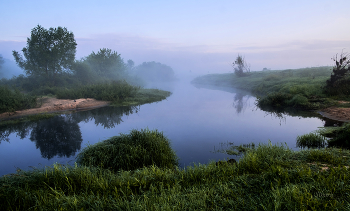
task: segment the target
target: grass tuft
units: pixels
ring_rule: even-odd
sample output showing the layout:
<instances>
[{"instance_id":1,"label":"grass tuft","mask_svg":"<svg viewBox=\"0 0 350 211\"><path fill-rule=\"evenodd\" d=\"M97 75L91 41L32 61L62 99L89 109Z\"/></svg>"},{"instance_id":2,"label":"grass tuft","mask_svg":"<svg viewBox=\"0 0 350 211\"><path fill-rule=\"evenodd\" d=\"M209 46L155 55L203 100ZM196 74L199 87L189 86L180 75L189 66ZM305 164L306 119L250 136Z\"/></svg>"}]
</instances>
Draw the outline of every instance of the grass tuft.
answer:
<instances>
[{"instance_id":1,"label":"grass tuft","mask_svg":"<svg viewBox=\"0 0 350 211\"><path fill-rule=\"evenodd\" d=\"M178 159L175 153L170 146L170 141L161 132L145 129L140 131L136 130L132 130L129 134L120 134L120 136L116 136L99 143L86 147L77 157L77 163L81 165L100 167L107 169L110 169L116 172L120 170L133 170L148 166L155 165L161 168L175 168L178 164Z\"/></svg>"}]
</instances>

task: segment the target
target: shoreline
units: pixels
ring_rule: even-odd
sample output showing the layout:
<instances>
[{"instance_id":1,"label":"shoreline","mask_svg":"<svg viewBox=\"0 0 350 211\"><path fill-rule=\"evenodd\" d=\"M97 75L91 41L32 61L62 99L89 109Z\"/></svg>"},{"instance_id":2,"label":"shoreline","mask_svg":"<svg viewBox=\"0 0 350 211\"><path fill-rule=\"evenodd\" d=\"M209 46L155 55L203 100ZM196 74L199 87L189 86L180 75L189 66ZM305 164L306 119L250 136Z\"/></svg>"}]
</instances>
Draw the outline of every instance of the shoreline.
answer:
<instances>
[{"instance_id":1,"label":"shoreline","mask_svg":"<svg viewBox=\"0 0 350 211\"><path fill-rule=\"evenodd\" d=\"M0 116L0 120L4 120L25 116L46 113L61 112L66 111L91 109L106 106L110 104L110 102L106 101L102 101L96 100L92 98L85 98L73 100L65 99L58 99L54 97L47 97L43 98L38 98L38 103L39 107L35 108L27 109L18 111L1 113Z\"/></svg>"}]
</instances>

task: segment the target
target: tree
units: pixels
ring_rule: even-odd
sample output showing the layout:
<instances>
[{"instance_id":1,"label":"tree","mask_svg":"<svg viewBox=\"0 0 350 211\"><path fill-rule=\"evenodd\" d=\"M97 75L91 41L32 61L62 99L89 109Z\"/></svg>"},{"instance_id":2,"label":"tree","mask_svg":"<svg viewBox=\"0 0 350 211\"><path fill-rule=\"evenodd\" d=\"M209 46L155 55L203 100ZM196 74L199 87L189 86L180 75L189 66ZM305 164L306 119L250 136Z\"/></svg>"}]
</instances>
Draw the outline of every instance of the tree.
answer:
<instances>
[{"instance_id":1,"label":"tree","mask_svg":"<svg viewBox=\"0 0 350 211\"><path fill-rule=\"evenodd\" d=\"M247 64L244 57L238 54L237 58L236 59L232 64L232 66L236 75L240 77L245 75L250 72L250 64Z\"/></svg>"},{"instance_id":2,"label":"tree","mask_svg":"<svg viewBox=\"0 0 350 211\"><path fill-rule=\"evenodd\" d=\"M0 70L2 68L2 64L4 64L4 60L1 54L0 55Z\"/></svg>"},{"instance_id":3,"label":"tree","mask_svg":"<svg viewBox=\"0 0 350 211\"><path fill-rule=\"evenodd\" d=\"M164 81L172 81L176 80L176 78L173 69L169 66L162 64L158 62L153 61L151 62L144 62L136 67L135 68L135 74L145 80L150 82L154 82L159 81L159 82Z\"/></svg>"},{"instance_id":4,"label":"tree","mask_svg":"<svg viewBox=\"0 0 350 211\"><path fill-rule=\"evenodd\" d=\"M88 63L91 66L92 70L96 71L98 75L105 77L120 77L124 74L125 66L123 60L117 52L107 48L102 48L104 49L100 49L97 53L93 52L83 60Z\"/></svg>"},{"instance_id":5,"label":"tree","mask_svg":"<svg viewBox=\"0 0 350 211\"><path fill-rule=\"evenodd\" d=\"M129 59L127 62L127 66L129 70L132 70L134 68L134 64L135 64L133 60Z\"/></svg>"},{"instance_id":6,"label":"tree","mask_svg":"<svg viewBox=\"0 0 350 211\"><path fill-rule=\"evenodd\" d=\"M341 52L340 57L338 61L338 55L337 55L331 59L335 62L335 66L333 67L333 71L331 75L330 79L327 80L326 83L325 91L330 93L331 94L335 94L340 93L345 94L349 94L349 84L350 78L349 80L350 64L350 54Z\"/></svg>"},{"instance_id":7,"label":"tree","mask_svg":"<svg viewBox=\"0 0 350 211\"><path fill-rule=\"evenodd\" d=\"M23 54L26 60L16 51L13 51L13 55L15 59L18 66L25 70L26 75L32 75L43 76L45 77L54 84L54 81L57 75L65 70L69 70L74 62L75 58L76 48L76 42L74 38L74 34L70 32L65 28L59 27L46 29L39 25L31 30L31 38L27 38L27 46L22 49Z\"/></svg>"}]
</instances>

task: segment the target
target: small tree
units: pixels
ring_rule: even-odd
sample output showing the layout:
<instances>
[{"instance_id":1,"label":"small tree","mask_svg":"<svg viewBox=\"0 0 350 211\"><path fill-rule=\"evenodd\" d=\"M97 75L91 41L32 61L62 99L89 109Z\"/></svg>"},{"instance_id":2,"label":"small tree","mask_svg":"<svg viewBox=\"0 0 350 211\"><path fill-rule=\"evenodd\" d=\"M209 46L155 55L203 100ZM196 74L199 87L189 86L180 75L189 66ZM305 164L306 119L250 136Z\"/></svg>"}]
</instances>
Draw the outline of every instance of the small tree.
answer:
<instances>
[{"instance_id":1,"label":"small tree","mask_svg":"<svg viewBox=\"0 0 350 211\"><path fill-rule=\"evenodd\" d=\"M56 28L51 28L48 30L39 25L31 30L31 38L27 38L27 46L22 49L23 54L26 59L25 61L17 51L13 51L13 55L18 65L25 70L26 75L33 75L44 76L54 84L55 77L65 69L70 69L71 65L74 63L76 50L76 42L74 38L74 34L70 32L65 28L60 27Z\"/></svg>"},{"instance_id":2,"label":"small tree","mask_svg":"<svg viewBox=\"0 0 350 211\"><path fill-rule=\"evenodd\" d=\"M326 88L325 86L326 92L327 92L335 94L338 93L348 94L348 88L349 88L348 84L349 80L346 78L349 76L350 68L350 54L341 52L339 60L337 55L331 59L335 62L335 66L333 67L333 71L330 78L326 82Z\"/></svg>"},{"instance_id":3,"label":"small tree","mask_svg":"<svg viewBox=\"0 0 350 211\"><path fill-rule=\"evenodd\" d=\"M250 64L246 63L245 58L242 56L238 54L238 55L236 59L232 64L232 66L236 75L240 77L245 75L250 72Z\"/></svg>"}]
</instances>

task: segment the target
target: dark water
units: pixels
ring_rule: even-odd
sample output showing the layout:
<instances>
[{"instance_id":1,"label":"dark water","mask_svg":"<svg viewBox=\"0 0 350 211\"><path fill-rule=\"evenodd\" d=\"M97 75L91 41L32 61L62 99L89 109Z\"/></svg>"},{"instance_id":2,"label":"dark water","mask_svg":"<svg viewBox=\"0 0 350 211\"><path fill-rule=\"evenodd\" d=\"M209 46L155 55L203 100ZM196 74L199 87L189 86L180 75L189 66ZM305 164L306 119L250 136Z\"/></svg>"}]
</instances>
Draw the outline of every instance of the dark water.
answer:
<instances>
[{"instance_id":1,"label":"dark water","mask_svg":"<svg viewBox=\"0 0 350 211\"><path fill-rule=\"evenodd\" d=\"M199 88L190 84L190 79L172 84L167 84L167 87L158 87L174 92L169 98L160 102L131 107L107 107L57 116L50 119L9 126L0 128L0 175L14 173L17 168L28 170L32 167L42 167L50 165L56 162L74 165L76 155L88 144L92 144L122 133L128 133L133 129L157 129L165 134L172 142L172 146L179 157L182 167L196 163L207 163L208 161L235 157L220 153L212 153L216 150L221 148L223 143L232 142L236 145L251 143L268 143L269 139L273 143L286 143L291 148L296 149L296 137L310 132L327 124L321 117L306 118L298 116L277 116L263 111L255 107L255 98L244 92L232 89L220 90L214 90L213 87Z\"/></svg>"}]
</instances>

